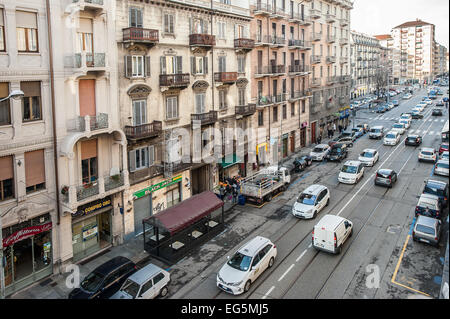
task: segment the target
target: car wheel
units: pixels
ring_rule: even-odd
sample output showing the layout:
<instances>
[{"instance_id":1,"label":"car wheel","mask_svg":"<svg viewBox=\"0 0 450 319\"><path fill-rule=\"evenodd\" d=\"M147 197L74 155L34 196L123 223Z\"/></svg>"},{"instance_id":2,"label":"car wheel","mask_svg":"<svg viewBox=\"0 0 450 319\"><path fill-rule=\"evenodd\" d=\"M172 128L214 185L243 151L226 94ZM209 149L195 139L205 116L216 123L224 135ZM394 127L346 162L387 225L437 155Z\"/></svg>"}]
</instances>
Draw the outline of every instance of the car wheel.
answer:
<instances>
[{"instance_id":1,"label":"car wheel","mask_svg":"<svg viewBox=\"0 0 450 319\"><path fill-rule=\"evenodd\" d=\"M272 200L272 195L268 195L266 198L266 201L269 202Z\"/></svg>"},{"instance_id":2,"label":"car wheel","mask_svg":"<svg viewBox=\"0 0 450 319\"><path fill-rule=\"evenodd\" d=\"M329 198L328 198L325 206L329 206Z\"/></svg>"},{"instance_id":3,"label":"car wheel","mask_svg":"<svg viewBox=\"0 0 450 319\"><path fill-rule=\"evenodd\" d=\"M340 245L337 250L336 253L337 254L341 254L342 250L342 245Z\"/></svg>"},{"instance_id":4,"label":"car wheel","mask_svg":"<svg viewBox=\"0 0 450 319\"><path fill-rule=\"evenodd\" d=\"M315 219L317 216L317 211L315 211L313 215L313 219Z\"/></svg>"},{"instance_id":5,"label":"car wheel","mask_svg":"<svg viewBox=\"0 0 450 319\"><path fill-rule=\"evenodd\" d=\"M248 280L245 285L244 288L244 292L248 292L250 288L251 284L251 282L252 281Z\"/></svg>"},{"instance_id":6,"label":"car wheel","mask_svg":"<svg viewBox=\"0 0 450 319\"><path fill-rule=\"evenodd\" d=\"M159 296L164 297L167 295L168 291L168 290L167 286L165 286L161 289L160 294L161 295Z\"/></svg>"},{"instance_id":7,"label":"car wheel","mask_svg":"<svg viewBox=\"0 0 450 319\"><path fill-rule=\"evenodd\" d=\"M268 268L271 268L273 266L274 262L274 258L272 256L271 259L269 261Z\"/></svg>"},{"instance_id":8,"label":"car wheel","mask_svg":"<svg viewBox=\"0 0 450 319\"><path fill-rule=\"evenodd\" d=\"M349 235L349 237L352 237L353 233L353 227Z\"/></svg>"}]
</instances>

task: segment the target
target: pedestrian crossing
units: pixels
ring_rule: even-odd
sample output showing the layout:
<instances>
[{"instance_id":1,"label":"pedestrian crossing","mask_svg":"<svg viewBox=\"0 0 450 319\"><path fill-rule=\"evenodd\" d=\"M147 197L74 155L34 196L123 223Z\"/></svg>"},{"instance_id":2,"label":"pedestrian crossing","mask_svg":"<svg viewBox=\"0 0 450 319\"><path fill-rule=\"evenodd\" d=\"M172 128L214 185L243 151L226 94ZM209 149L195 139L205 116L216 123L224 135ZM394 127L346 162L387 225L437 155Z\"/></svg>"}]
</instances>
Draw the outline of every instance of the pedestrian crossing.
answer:
<instances>
[{"instance_id":1,"label":"pedestrian crossing","mask_svg":"<svg viewBox=\"0 0 450 319\"><path fill-rule=\"evenodd\" d=\"M373 120L388 121L397 121L399 118L399 116L395 117L384 117L376 118ZM443 119L425 119L426 122L430 122L443 123L446 121ZM424 121L424 119L419 119L416 121Z\"/></svg>"},{"instance_id":2,"label":"pedestrian crossing","mask_svg":"<svg viewBox=\"0 0 450 319\"><path fill-rule=\"evenodd\" d=\"M442 134L438 131L434 132L436 131L423 130L419 130L411 129L412 130L408 130L407 133L408 135L413 134L415 134L423 136L428 135L438 135Z\"/></svg>"}]
</instances>

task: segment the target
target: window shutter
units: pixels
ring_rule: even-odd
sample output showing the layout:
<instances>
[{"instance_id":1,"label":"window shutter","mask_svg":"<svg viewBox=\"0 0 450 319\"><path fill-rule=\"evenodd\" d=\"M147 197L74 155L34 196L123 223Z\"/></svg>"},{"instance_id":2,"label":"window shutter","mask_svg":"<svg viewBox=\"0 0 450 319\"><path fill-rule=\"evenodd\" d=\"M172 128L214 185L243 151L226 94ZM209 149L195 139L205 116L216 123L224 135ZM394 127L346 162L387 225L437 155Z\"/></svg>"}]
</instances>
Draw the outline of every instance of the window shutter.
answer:
<instances>
[{"instance_id":1,"label":"window shutter","mask_svg":"<svg viewBox=\"0 0 450 319\"><path fill-rule=\"evenodd\" d=\"M177 67L176 72L177 74L182 73L182 56L177 56L176 59L176 69Z\"/></svg>"},{"instance_id":2,"label":"window shutter","mask_svg":"<svg viewBox=\"0 0 450 319\"><path fill-rule=\"evenodd\" d=\"M170 33L174 33L174 17L173 15L169 15L169 31Z\"/></svg>"},{"instance_id":3,"label":"window shutter","mask_svg":"<svg viewBox=\"0 0 450 319\"><path fill-rule=\"evenodd\" d=\"M145 75L146 77L150 77L151 75L151 63L150 56L145 56Z\"/></svg>"},{"instance_id":4,"label":"window shutter","mask_svg":"<svg viewBox=\"0 0 450 319\"><path fill-rule=\"evenodd\" d=\"M203 20L202 21L202 32L205 34L209 33L208 32L208 22L204 23L206 22Z\"/></svg>"},{"instance_id":5,"label":"window shutter","mask_svg":"<svg viewBox=\"0 0 450 319\"><path fill-rule=\"evenodd\" d=\"M193 32L192 27L193 27L192 22L192 18L189 18L189 34L193 34L196 32Z\"/></svg>"},{"instance_id":6,"label":"window shutter","mask_svg":"<svg viewBox=\"0 0 450 319\"><path fill-rule=\"evenodd\" d=\"M238 39L238 26L236 23L234 26L234 39Z\"/></svg>"},{"instance_id":7,"label":"window shutter","mask_svg":"<svg viewBox=\"0 0 450 319\"><path fill-rule=\"evenodd\" d=\"M166 57L162 56L160 58L160 74L166 74Z\"/></svg>"},{"instance_id":8,"label":"window shutter","mask_svg":"<svg viewBox=\"0 0 450 319\"><path fill-rule=\"evenodd\" d=\"M127 78L131 78L132 76L132 56L125 56L125 77Z\"/></svg>"},{"instance_id":9,"label":"window shutter","mask_svg":"<svg viewBox=\"0 0 450 319\"><path fill-rule=\"evenodd\" d=\"M174 98L173 99L173 109L174 117L178 117L178 98L176 97Z\"/></svg>"},{"instance_id":10,"label":"window shutter","mask_svg":"<svg viewBox=\"0 0 450 319\"><path fill-rule=\"evenodd\" d=\"M14 172L13 157L11 156L8 156L4 157L0 157L0 181L1 181L14 178Z\"/></svg>"},{"instance_id":11,"label":"window shutter","mask_svg":"<svg viewBox=\"0 0 450 319\"><path fill-rule=\"evenodd\" d=\"M168 33L170 32L169 29L169 16L168 14L164 14L164 31Z\"/></svg>"},{"instance_id":12,"label":"window shutter","mask_svg":"<svg viewBox=\"0 0 450 319\"><path fill-rule=\"evenodd\" d=\"M136 169L136 153L135 155L136 150L133 150L129 152L129 170L130 172L134 172Z\"/></svg>"},{"instance_id":13,"label":"window shutter","mask_svg":"<svg viewBox=\"0 0 450 319\"><path fill-rule=\"evenodd\" d=\"M208 74L208 57L205 56L203 59L204 67L204 74Z\"/></svg>"},{"instance_id":14,"label":"window shutter","mask_svg":"<svg viewBox=\"0 0 450 319\"><path fill-rule=\"evenodd\" d=\"M191 57L191 73L195 75L196 73L196 59L195 57Z\"/></svg>"},{"instance_id":15,"label":"window shutter","mask_svg":"<svg viewBox=\"0 0 450 319\"><path fill-rule=\"evenodd\" d=\"M143 15L142 10L136 9L136 13L137 19L136 23L138 28L142 28L143 26Z\"/></svg>"},{"instance_id":16,"label":"window shutter","mask_svg":"<svg viewBox=\"0 0 450 319\"><path fill-rule=\"evenodd\" d=\"M154 165L155 161L155 147L152 145L148 147L148 166L150 166Z\"/></svg>"},{"instance_id":17,"label":"window shutter","mask_svg":"<svg viewBox=\"0 0 450 319\"><path fill-rule=\"evenodd\" d=\"M130 8L129 11L129 25L130 27L134 27L136 25L135 12L134 8Z\"/></svg>"},{"instance_id":18,"label":"window shutter","mask_svg":"<svg viewBox=\"0 0 450 319\"><path fill-rule=\"evenodd\" d=\"M38 151L26 152L25 155L25 167L26 187L37 185L45 182L45 173L44 154L44 150L36 150Z\"/></svg>"}]
</instances>

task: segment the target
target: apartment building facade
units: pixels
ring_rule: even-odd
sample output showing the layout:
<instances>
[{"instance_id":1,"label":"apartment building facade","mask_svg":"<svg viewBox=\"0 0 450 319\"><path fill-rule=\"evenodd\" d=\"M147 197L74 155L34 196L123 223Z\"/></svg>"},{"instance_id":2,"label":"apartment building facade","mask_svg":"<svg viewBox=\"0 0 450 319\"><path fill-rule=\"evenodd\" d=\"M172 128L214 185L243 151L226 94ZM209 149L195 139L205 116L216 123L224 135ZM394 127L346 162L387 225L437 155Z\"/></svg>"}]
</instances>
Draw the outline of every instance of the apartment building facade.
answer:
<instances>
[{"instance_id":1,"label":"apartment building facade","mask_svg":"<svg viewBox=\"0 0 450 319\"><path fill-rule=\"evenodd\" d=\"M253 169L257 169L261 166L271 163L275 163L310 143L309 130L309 104L310 94L308 82L308 78L311 71L310 62L311 43L309 36L311 21L307 12L306 5L300 1L287 1L282 0L272 1L251 1L251 9L253 17L251 24L252 36L255 42L255 48L251 54L252 66L252 83L251 91L252 101L257 105L257 111L253 119L253 127L258 128L260 132L257 137L256 145L257 163L253 164Z\"/></svg>"},{"instance_id":2,"label":"apartment building facade","mask_svg":"<svg viewBox=\"0 0 450 319\"><path fill-rule=\"evenodd\" d=\"M128 142L127 152L130 175L130 188L125 194L124 232L127 239L140 235L143 231L142 220L201 192L214 189L223 177L244 176L251 172L252 165L248 163L248 140L235 140L219 147L220 154L215 154L213 149L207 147L219 144L221 136L213 135L213 128L221 132L222 140L226 129L251 128L251 118L257 107L250 100L250 53L255 43L250 37L250 19L248 1L202 1L153 1L149 3L131 0L117 0L116 42L118 50L119 100L122 127ZM243 143L244 153L237 154L238 143Z\"/></svg>"},{"instance_id":3,"label":"apartment building facade","mask_svg":"<svg viewBox=\"0 0 450 319\"><path fill-rule=\"evenodd\" d=\"M5 294L8 295L52 273L53 269L53 261L59 254L58 248L60 229L58 222L54 162L51 99L50 89L48 37L45 0L31 1L3 0L0 5L0 101L0 139L0 226L1 232L3 264L4 276ZM12 92L20 89L25 95L19 99L8 98Z\"/></svg>"},{"instance_id":4,"label":"apartment building facade","mask_svg":"<svg viewBox=\"0 0 450 319\"><path fill-rule=\"evenodd\" d=\"M394 83L402 84L407 81L414 82L429 83L435 75L435 57L436 53L435 40L435 25L417 19L416 20L407 22L395 27L391 31L391 36L393 39L393 48L397 53L394 52L394 60L401 63L395 64L393 71Z\"/></svg>"},{"instance_id":5,"label":"apartment building facade","mask_svg":"<svg viewBox=\"0 0 450 319\"><path fill-rule=\"evenodd\" d=\"M352 31L351 34L351 56L352 78L352 83L351 98L356 98L364 96L368 94L373 94L377 88L377 76L380 65L380 53L381 47L379 42L375 37Z\"/></svg>"},{"instance_id":6,"label":"apartment building facade","mask_svg":"<svg viewBox=\"0 0 450 319\"><path fill-rule=\"evenodd\" d=\"M437 57L436 75L440 75L445 73L448 72L447 64L446 59L447 61L447 57L448 51L446 47L442 45L438 44L437 45L437 53L438 59Z\"/></svg>"},{"instance_id":7,"label":"apartment building facade","mask_svg":"<svg viewBox=\"0 0 450 319\"><path fill-rule=\"evenodd\" d=\"M349 122L349 101L351 85L350 44L350 12L353 7L353 3L349 1L322 1L312 0L307 3L310 16L312 20L312 26L311 37L312 45L310 87L312 88L312 98L310 106L310 120L311 142L315 143L319 135L323 137L327 126L336 125L346 127Z\"/></svg>"}]
</instances>

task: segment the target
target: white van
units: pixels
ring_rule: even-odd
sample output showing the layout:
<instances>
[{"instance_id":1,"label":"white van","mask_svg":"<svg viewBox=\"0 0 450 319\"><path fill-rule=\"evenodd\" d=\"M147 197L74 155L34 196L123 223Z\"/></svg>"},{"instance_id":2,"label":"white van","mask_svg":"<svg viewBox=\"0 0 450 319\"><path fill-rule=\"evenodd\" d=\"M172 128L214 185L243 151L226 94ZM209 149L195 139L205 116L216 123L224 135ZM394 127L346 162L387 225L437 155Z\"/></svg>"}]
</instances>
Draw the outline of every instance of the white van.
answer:
<instances>
[{"instance_id":1,"label":"white van","mask_svg":"<svg viewBox=\"0 0 450 319\"><path fill-rule=\"evenodd\" d=\"M346 219L339 216L333 215L325 215L315 226L313 230L312 237L312 244L314 248L335 254L339 254L342 250L342 246L347 239L352 236L353 228L353 223Z\"/></svg>"}]
</instances>

